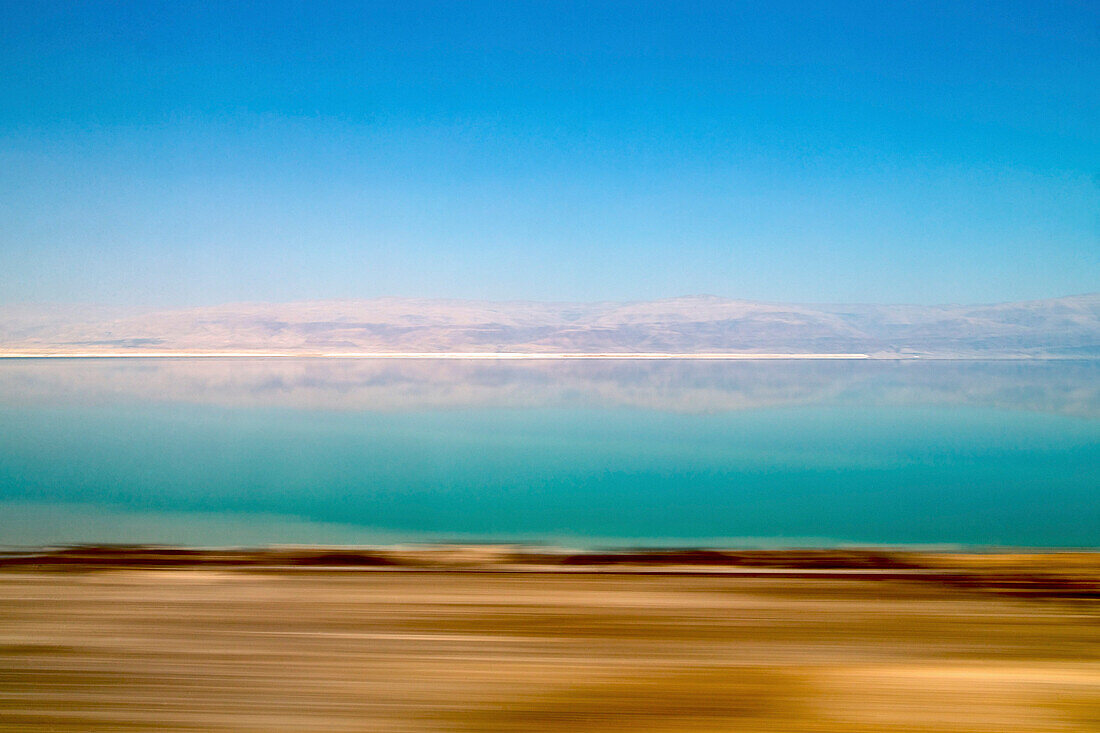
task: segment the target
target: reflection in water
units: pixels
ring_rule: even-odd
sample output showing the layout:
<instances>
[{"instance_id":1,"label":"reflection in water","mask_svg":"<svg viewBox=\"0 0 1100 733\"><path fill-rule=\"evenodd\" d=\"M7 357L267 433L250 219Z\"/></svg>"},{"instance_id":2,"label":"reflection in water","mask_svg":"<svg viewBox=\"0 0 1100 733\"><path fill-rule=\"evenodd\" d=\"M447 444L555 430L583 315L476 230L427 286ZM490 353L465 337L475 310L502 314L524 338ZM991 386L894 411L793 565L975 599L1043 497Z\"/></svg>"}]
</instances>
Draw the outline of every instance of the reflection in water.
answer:
<instances>
[{"instance_id":1,"label":"reflection in water","mask_svg":"<svg viewBox=\"0 0 1100 733\"><path fill-rule=\"evenodd\" d=\"M723 362L689 361L567 361L523 362L331 359L38 359L0 361L0 404L100 404L114 402L174 402L242 406L381 411L484 407L632 407L677 412L709 413L789 405L952 405L1012 409L1090 417L1100 416L1100 361L861 361L857 362L809 361Z\"/></svg>"},{"instance_id":2,"label":"reflection in water","mask_svg":"<svg viewBox=\"0 0 1100 733\"><path fill-rule=\"evenodd\" d=\"M460 362L279 359L0 361L0 543L127 540L225 544L294 541L331 542L445 538L560 541L575 544L833 544L837 543L1100 546L1100 505L1095 500L1100 442L1100 364L1092 362Z\"/></svg>"}]
</instances>

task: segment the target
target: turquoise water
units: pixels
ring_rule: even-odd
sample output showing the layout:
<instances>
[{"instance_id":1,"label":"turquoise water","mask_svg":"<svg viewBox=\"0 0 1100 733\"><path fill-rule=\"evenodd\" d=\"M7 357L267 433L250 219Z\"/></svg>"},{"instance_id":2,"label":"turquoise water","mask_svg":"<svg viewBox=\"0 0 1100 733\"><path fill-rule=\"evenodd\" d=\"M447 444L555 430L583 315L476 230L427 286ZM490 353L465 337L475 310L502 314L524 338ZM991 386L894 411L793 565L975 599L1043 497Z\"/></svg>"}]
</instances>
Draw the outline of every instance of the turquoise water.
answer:
<instances>
[{"instance_id":1,"label":"turquoise water","mask_svg":"<svg viewBox=\"0 0 1100 733\"><path fill-rule=\"evenodd\" d=\"M189 360L0 361L0 544L137 541L197 544L354 543L444 539L552 541L576 545L642 544L829 545L854 543L1100 547L1100 365L1088 362L916 363L447 363Z\"/></svg>"}]
</instances>

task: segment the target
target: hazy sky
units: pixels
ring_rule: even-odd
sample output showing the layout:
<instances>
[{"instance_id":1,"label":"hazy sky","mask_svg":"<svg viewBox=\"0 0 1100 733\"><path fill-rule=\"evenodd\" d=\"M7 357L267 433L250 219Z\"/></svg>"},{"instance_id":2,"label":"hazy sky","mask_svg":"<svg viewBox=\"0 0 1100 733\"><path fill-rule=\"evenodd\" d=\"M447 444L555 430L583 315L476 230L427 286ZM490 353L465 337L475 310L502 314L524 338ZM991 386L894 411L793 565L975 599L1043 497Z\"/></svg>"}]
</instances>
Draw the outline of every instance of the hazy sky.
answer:
<instances>
[{"instance_id":1,"label":"hazy sky","mask_svg":"<svg viewBox=\"0 0 1100 733\"><path fill-rule=\"evenodd\" d=\"M391 295L509 299L643 299L695 293L789 301L976 302L1047 297L1100 290L1100 4L1093 2L817 2L412 2L45 2L0 0L0 302L69 301L153 305Z\"/></svg>"}]
</instances>

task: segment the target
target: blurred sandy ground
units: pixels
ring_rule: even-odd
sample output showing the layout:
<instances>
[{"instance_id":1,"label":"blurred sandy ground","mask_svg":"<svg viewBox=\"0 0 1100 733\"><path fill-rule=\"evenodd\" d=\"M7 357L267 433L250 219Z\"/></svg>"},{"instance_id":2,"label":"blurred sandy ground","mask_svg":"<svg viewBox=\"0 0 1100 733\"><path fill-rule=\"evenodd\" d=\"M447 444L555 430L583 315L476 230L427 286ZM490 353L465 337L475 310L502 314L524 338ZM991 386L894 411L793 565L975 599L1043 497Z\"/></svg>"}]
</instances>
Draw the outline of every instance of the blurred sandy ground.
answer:
<instances>
[{"instance_id":1,"label":"blurred sandy ground","mask_svg":"<svg viewBox=\"0 0 1100 733\"><path fill-rule=\"evenodd\" d=\"M656 574L326 569L200 569L0 572L0 731L131 731L708 731L979 731L993 733L1100 730L1100 609L1095 599L1022 597L922 580L767 577L682 573Z\"/></svg>"}]
</instances>

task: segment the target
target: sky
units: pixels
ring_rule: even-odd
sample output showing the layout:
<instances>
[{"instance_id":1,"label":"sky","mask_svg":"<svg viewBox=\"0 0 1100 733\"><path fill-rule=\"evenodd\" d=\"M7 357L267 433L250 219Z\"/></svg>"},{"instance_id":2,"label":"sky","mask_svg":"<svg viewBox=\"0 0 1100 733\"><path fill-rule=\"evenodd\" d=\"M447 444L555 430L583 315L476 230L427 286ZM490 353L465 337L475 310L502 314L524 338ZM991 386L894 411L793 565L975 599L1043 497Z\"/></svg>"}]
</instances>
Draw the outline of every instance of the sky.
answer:
<instances>
[{"instance_id":1,"label":"sky","mask_svg":"<svg viewBox=\"0 0 1100 733\"><path fill-rule=\"evenodd\" d=\"M971 303L1046 298L1100 290L1100 5L1093 2L560 2L278 2L0 1L0 304L57 302L166 307L234 302L389 296L550 300L634 300L705 294L770 301Z\"/></svg>"}]
</instances>

